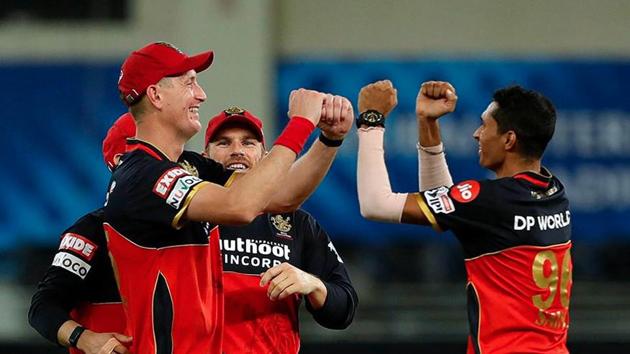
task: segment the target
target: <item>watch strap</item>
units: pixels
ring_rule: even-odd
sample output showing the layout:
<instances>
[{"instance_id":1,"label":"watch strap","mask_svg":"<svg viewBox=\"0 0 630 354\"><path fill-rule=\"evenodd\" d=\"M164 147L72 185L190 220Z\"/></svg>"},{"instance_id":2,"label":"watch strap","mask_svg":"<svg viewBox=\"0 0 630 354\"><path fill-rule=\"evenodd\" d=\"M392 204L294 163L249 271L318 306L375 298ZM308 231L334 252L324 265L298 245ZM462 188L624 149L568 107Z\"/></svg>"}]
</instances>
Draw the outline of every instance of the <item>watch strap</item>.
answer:
<instances>
[{"instance_id":1,"label":"watch strap","mask_svg":"<svg viewBox=\"0 0 630 354\"><path fill-rule=\"evenodd\" d=\"M331 139L326 137L323 133L320 132L319 139L323 144L329 147L337 147L341 146L343 142L343 138L338 140Z\"/></svg>"},{"instance_id":2,"label":"watch strap","mask_svg":"<svg viewBox=\"0 0 630 354\"><path fill-rule=\"evenodd\" d=\"M68 340L70 347L76 348L79 339L81 335L82 335L86 328L82 326L79 325L73 330L68 339Z\"/></svg>"}]
</instances>

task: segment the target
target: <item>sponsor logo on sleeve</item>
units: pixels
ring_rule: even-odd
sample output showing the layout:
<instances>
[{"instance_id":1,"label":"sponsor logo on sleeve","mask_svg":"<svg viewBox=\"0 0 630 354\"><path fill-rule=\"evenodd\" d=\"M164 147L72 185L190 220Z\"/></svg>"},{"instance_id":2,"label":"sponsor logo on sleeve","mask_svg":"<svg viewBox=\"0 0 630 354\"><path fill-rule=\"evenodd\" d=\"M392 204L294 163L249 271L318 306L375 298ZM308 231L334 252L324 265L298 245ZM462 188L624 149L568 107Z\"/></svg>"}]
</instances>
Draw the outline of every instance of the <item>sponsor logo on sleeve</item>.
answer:
<instances>
[{"instance_id":1,"label":"sponsor logo on sleeve","mask_svg":"<svg viewBox=\"0 0 630 354\"><path fill-rule=\"evenodd\" d=\"M448 214L453 212L455 209L453 202L448 194L449 189L443 186L436 189L425 191L424 194L427 203L434 213Z\"/></svg>"},{"instance_id":2,"label":"sponsor logo on sleeve","mask_svg":"<svg viewBox=\"0 0 630 354\"><path fill-rule=\"evenodd\" d=\"M191 188L203 181L195 176L186 175L177 179L171 192L166 200L167 204L171 206L176 209L180 208L181 204L187 195Z\"/></svg>"},{"instance_id":3,"label":"sponsor logo on sleeve","mask_svg":"<svg viewBox=\"0 0 630 354\"><path fill-rule=\"evenodd\" d=\"M158 180L155 184L153 190L157 195L165 199L177 179L183 175L187 175L186 170L180 167L175 167L166 171Z\"/></svg>"},{"instance_id":4,"label":"sponsor logo on sleeve","mask_svg":"<svg viewBox=\"0 0 630 354\"><path fill-rule=\"evenodd\" d=\"M59 249L62 250L68 250L79 255L84 259L90 261L94 255L98 247L97 245L88 239L77 234L71 233L66 233L62 238Z\"/></svg>"},{"instance_id":5,"label":"sponsor logo on sleeve","mask_svg":"<svg viewBox=\"0 0 630 354\"><path fill-rule=\"evenodd\" d=\"M472 201L476 199L479 194L480 190L480 185L478 181L472 180L468 180L459 183L451 188L451 197L457 201L461 203L467 203Z\"/></svg>"},{"instance_id":6,"label":"sponsor logo on sleeve","mask_svg":"<svg viewBox=\"0 0 630 354\"><path fill-rule=\"evenodd\" d=\"M91 267L90 265L81 259L69 253L64 252L60 252L55 255L52 265L58 267L65 269L70 272L78 276L82 279L85 279Z\"/></svg>"}]
</instances>

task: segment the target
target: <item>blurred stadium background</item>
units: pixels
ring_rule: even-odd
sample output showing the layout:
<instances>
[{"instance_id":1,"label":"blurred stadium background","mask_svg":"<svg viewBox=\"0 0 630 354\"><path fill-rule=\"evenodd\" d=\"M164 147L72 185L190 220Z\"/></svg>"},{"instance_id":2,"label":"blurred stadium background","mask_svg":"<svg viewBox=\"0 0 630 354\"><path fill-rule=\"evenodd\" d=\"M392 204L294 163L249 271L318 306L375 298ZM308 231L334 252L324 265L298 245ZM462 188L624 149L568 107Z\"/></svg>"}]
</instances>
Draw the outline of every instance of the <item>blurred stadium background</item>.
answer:
<instances>
[{"instance_id":1,"label":"blurred stadium background","mask_svg":"<svg viewBox=\"0 0 630 354\"><path fill-rule=\"evenodd\" d=\"M355 102L359 87L371 81L389 77L398 88L399 106L388 123L386 152L394 189L405 192L417 188L416 135L413 111L419 83L434 78L453 82L460 98L456 113L443 119L443 129L450 167L455 180L488 176L476 163L476 148L471 136L480 116L495 89L515 82L543 92L557 104L559 119L556 135L545 158L546 165L566 182L572 203L575 266L569 342L572 353L630 353L630 98L630 1L495 1L263 0L2 0L0 4L0 76L3 80L0 98L0 155L4 171L0 177L0 353L64 353L46 342L27 325L26 314L35 285L51 261L59 233L81 215L102 205L108 175L99 148L108 126L126 109L117 98L116 85L120 64L130 51L156 39L169 41L190 54L211 48L217 54L212 68L200 76L209 98L201 110L205 120L229 105L238 105L257 113L265 119L267 137L274 137L286 118L287 96L292 88L305 87L347 95ZM464 353L467 326L465 318L464 271L460 248L449 233L438 235L424 228L377 224L360 219L355 189L356 137L352 133L344 144L329 176L304 207L318 218L331 235L350 269L361 300L354 324L346 331L329 331L317 327L305 312L302 316L303 353ZM189 149L201 150L201 135L192 140Z\"/></svg>"}]
</instances>

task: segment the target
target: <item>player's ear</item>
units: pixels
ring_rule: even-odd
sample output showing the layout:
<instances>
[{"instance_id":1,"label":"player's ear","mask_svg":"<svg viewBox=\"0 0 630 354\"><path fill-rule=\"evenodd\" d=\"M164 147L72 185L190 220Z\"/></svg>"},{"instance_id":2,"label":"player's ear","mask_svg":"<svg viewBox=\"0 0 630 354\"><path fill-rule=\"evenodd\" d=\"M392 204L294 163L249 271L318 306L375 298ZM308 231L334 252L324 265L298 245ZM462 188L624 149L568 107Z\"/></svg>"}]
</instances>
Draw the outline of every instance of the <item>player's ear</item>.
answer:
<instances>
[{"instance_id":1,"label":"player's ear","mask_svg":"<svg viewBox=\"0 0 630 354\"><path fill-rule=\"evenodd\" d=\"M163 103L162 100L162 96L158 85L149 85L146 90L146 94L147 99L151 104L157 108L162 108Z\"/></svg>"},{"instance_id":2,"label":"player's ear","mask_svg":"<svg viewBox=\"0 0 630 354\"><path fill-rule=\"evenodd\" d=\"M512 150L516 148L517 138L517 136L513 130L510 130L504 134L504 148L507 152L507 150Z\"/></svg>"}]
</instances>

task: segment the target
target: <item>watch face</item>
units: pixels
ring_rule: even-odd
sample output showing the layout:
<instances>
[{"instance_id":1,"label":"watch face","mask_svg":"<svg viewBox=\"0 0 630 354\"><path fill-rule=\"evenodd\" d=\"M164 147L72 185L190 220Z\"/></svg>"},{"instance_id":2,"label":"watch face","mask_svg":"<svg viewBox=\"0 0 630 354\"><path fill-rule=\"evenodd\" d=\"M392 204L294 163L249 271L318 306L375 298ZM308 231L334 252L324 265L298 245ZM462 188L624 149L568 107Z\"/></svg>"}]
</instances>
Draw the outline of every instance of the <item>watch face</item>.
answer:
<instances>
[{"instance_id":1,"label":"watch face","mask_svg":"<svg viewBox=\"0 0 630 354\"><path fill-rule=\"evenodd\" d=\"M374 123L378 121L380 117L380 115L374 112L370 112L366 114L365 119L367 121L371 123Z\"/></svg>"},{"instance_id":2,"label":"watch face","mask_svg":"<svg viewBox=\"0 0 630 354\"><path fill-rule=\"evenodd\" d=\"M376 111L367 111L360 114L359 117L356 122L357 122L357 126L358 128L362 124L369 126L384 126L384 116L380 113Z\"/></svg>"}]
</instances>

